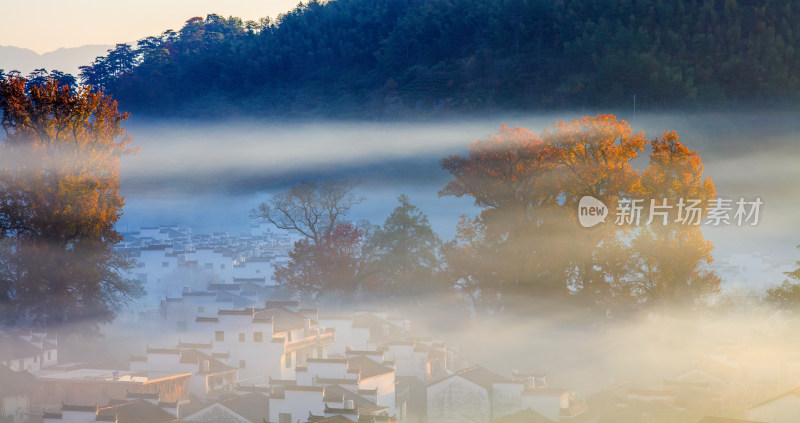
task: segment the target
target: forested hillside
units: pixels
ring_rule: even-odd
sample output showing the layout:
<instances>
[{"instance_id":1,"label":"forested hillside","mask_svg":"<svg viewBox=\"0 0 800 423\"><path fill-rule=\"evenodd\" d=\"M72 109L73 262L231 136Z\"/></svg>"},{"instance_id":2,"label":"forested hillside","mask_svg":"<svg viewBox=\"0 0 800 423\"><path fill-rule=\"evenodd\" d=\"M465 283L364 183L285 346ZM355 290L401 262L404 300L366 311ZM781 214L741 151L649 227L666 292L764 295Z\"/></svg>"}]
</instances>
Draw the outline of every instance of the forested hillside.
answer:
<instances>
[{"instance_id":1,"label":"forested hillside","mask_svg":"<svg viewBox=\"0 0 800 423\"><path fill-rule=\"evenodd\" d=\"M631 104L634 94L641 109L660 110L672 107L749 104L786 104L800 99L800 51L800 6L790 0L597 0L336 0L304 4L275 20L247 21L215 15L189 19L182 29L143 39L135 46L121 45L82 70L83 80L114 94L124 108L142 113L223 116L235 114L387 116L420 112L585 107L616 107Z\"/></svg>"}]
</instances>

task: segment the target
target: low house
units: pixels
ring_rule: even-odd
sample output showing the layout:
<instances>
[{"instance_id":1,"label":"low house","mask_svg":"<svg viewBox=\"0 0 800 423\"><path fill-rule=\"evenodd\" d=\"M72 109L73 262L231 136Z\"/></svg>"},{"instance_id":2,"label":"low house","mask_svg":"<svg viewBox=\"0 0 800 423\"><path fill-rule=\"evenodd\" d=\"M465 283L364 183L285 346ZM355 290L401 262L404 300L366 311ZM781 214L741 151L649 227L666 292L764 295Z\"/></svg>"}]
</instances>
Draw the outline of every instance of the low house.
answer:
<instances>
[{"instance_id":1,"label":"low house","mask_svg":"<svg viewBox=\"0 0 800 423\"><path fill-rule=\"evenodd\" d=\"M54 339L47 339L44 334L21 334L0 333L0 365L4 365L14 371L19 371L26 370L32 372L51 366L57 363L57 345Z\"/></svg>"},{"instance_id":2,"label":"low house","mask_svg":"<svg viewBox=\"0 0 800 423\"><path fill-rule=\"evenodd\" d=\"M0 365L0 421L5 422L14 423L27 422L30 409L30 394L33 388L33 376L26 371L21 371L17 372L10 369L6 366Z\"/></svg>"},{"instance_id":3,"label":"low house","mask_svg":"<svg viewBox=\"0 0 800 423\"><path fill-rule=\"evenodd\" d=\"M356 311L353 315L337 316L320 316L319 321L321 326L336 329L336 340L329 348L329 354L343 355L348 347L357 350L377 350L390 342L409 341L412 337L410 322L406 321L399 325L392 321L388 320L388 313L383 311Z\"/></svg>"},{"instance_id":4,"label":"low house","mask_svg":"<svg viewBox=\"0 0 800 423\"><path fill-rule=\"evenodd\" d=\"M267 397L260 393L250 393L242 395L231 395L201 406L201 408L194 410L182 417L181 421L200 423L215 423L219 422L242 423L262 423L269 420L269 403Z\"/></svg>"},{"instance_id":5,"label":"low house","mask_svg":"<svg viewBox=\"0 0 800 423\"><path fill-rule=\"evenodd\" d=\"M767 421L771 423L782 423L797 422L800 415L800 389L793 389L756 404L749 408L748 413L750 419L754 420Z\"/></svg>"},{"instance_id":6,"label":"low house","mask_svg":"<svg viewBox=\"0 0 800 423\"><path fill-rule=\"evenodd\" d=\"M60 423L64 422L75 423L93 423L99 421L121 423L170 423L179 421L177 416L167 411L150 401L142 399L136 399L128 401L113 401L106 406L100 407L96 405L74 405L63 403L59 410L43 412L43 423Z\"/></svg>"},{"instance_id":7,"label":"low house","mask_svg":"<svg viewBox=\"0 0 800 423\"><path fill-rule=\"evenodd\" d=\"M742 378L742 372L740 367L734 363L726 362L716 357L708 356L703 359L693 368L676 376L675 380L682 382L697 382L708 383L712 390L719 391L729 389L739 384Z\"/></svg>"},{"instance_id":8,"label":"low house","mask_svg":"<svg viewBox=\"0 0 800 423\"><path fill-rule=\"evenodd\" d=\"M577 398L571 390L567 389L545 387L547 388L527 389L523 392L521 399L521 408L531 408L531 409L554 421L561 421L574 418L586 412L588 408L585 401Z\"/></svg>"},{"instance_id":9,"label":"low house","mask_svg":"<svg viewBox=\"0 0 800 423\"><path fill-rule=\"evenodd\" d=\"M397 421L396 417L405 416L405 401L397 408L395 369L392 362L383 361L383 353L372 351L360 351L348 350L348 358L308 358L295 369L295 379L270 380L269 398L270 422L321 421L328 418L350 422Z\"/></svg>"},{"instance_id":10,"label":"low house","mask_svg":"<svg viewBox=\"0 0 800 423\"><path fill-rule=\"evenodd\" d=\"M462 369L456 373L433 382L427 386L427 411L429 423L446 423L465 422L486 423L521 410L524 384L513 381L479 366Z\"/></svg>"},{"instance_id":11,"label":"low house","mask_svg":"<svg viewBox=\"0 0 800 423\"><path fill-rule=\"evenodd\" d=\"M208 338L213 341L216 352L226 352L231 355L227 364L238 368L239 380L254 384L266 382L270 377L280 379L290 379L294 377L294 369L298 362L302 362L308 357L317 358L327 356L327 346L334 341L334 331L319 328L316 321L283 306L271 307L269 303L266 308L251 308L232 310L217 310L215 316L197 316L192 329L193 333L207 334Z\"/></svg>"},{"instance_id":12,"label":"low house","mask_svg":"<svg viewBox=\"0 0 800 423\"><path fill-rule=\"evenodd\" d=\"M382 346L387 358L395 362L398 376L412 376L417 378L421 381L426 381L444 376L451 367L452 359L452 354L443 342L435 342L422 340L414 338L406 341L399 341L389 342Z\"/></svg>"},{"instance_id":13,"label":"low house","mask_svg":"<svg viewBox=\"0 0 800 423\"><path fill-rule=\"evenodd\" d=\"M325 412L325 388L322 386L300 386L286 385L277 387L269 394L269 409L270 417L268 421L278 423L294 423L300 420L306 419L312 415L323 416Z\"/></svg>"},{"instance_id":14,"label":"low house","mask_svg":"<svg viewBox=\"0 0 800 423\"><path fill-rule=\"evenodd\" d=\"M237 381L237 369L227 365L210 355L213 344L193 344L179 343L178 348L147 348L145 356L137 357L131 357L130 370L135 371L167 371L190 372L190 393L204 401L210 395L233 391ZM199 350L199 348L207 349L207 353Z\"/></svg>"},{"instance_id":15,"label":"low house","mask_svg":"<svg viewBox=\"0 0 800 423\"><path fill-rule=\"evenodd\" d=\"M376 404L387 407L389 414L395 414L395 371L392 363L377 362L373 359L363 355L358 355L340 359L307 359L305 365L296 369L297 376L296 381L297 385L310 386L338 385L357 393L369 396Z\"/></svg>"},{"instance_id":16,"label":"low house","mask_svg":"<svg viewBox=\"0 0 800 423\"><path fill-rule=\"evenodd\" d=\"M86 368L80 365L71 367L63 366L55 366L35 373L34 390L31 399L33 409L57 409L62 403L75 404L103 404L119 398L127 398L130 393L147 394L155 395L158 401L165 402L188 401L191 372L145 371L115 370Z\"/></svg>"}]
</instances>

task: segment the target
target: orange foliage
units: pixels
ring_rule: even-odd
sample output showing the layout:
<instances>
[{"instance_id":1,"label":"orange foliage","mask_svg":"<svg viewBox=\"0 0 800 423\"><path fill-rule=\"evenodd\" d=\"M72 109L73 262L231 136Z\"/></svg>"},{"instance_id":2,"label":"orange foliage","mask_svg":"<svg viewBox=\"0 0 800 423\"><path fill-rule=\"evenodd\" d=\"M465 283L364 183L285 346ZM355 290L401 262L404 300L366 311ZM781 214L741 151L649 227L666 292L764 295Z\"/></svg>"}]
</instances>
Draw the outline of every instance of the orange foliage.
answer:
<instances>
[{"instance_id":1,"label":"orange foliage","mask_svg":"<svg viewBox=\"0 0 800 423\"><path fill-rule=\"evenodd\" d=\"M479 218L459 225L456 240L448 244L446 252L454 282L472 295L482 290L496 298L519 294L535 295L558 293L584 294L594 302L601 303L638 294L641 301L649 301L653 271L661 282L679 291L679 295L692 298L713 285L708 283L714 277L700 271L701 263L710 261L711 244L704 240L697 227L677 235L615 225L613 218L619 199L642 198L649 205L649 198L665 198L673 205L681 198L697 198L706 201L715 195L713 183L702 176L703 167L699 157L678 142L674 131L652 141L651 165L641 174L631 165L649 141L642 132L634 133L628 123L608 113L564 122L557 122L539 135L522 128L501 127L497 134L470 144L468 156L450 156L441 163L455 178L440 191L440 195L473 196L476 205L483 208ZM600 199L610 210L606 224L589 229L580 227L577 221L577 206L580 198L587 195ZM694 279L698 289L691 291L678 289L676 278ZM630 233L643 241L630 243ZM487 272L494 265L495 271Z\"/></svg>"},{"instance_id":2,"label":"orange foliage","mask_svg":"<svg viewBox=\"0 0 800 423\"><path fill-rule=\"evenodd\" d=\"M5 258L14 285L0 295L13 302L19 313L30 313L32 318L40 323L55 323L67 321L77 316L108 314L108 306L123 296L137 293L136 286L121 278L117 270L128 265L128 261L112 252L110 246L121 238L113 228L122 213L124 200L119 193L119 157L134 151L128 147L131 140L120 124L128 115L118 112L116 102L110 97L85 86L73 91L51 79L44 84L26 87L26 79L12 76L0 82L0 106L3 110L2 124L6 137L0 149L0 221L4 233L13 244Z\"/></svg>"}]
</instances>

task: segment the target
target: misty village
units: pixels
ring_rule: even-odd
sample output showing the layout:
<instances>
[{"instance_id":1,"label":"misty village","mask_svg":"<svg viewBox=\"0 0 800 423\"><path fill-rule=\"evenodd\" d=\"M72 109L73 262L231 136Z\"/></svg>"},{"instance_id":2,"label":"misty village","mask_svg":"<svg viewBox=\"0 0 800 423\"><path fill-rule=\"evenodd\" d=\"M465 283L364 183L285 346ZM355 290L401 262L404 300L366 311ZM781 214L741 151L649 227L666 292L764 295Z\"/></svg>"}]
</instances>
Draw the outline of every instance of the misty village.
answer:
<instances>
[{"instance_id":1,"label":"misty village","mask_svg":"<svg viewBox=\"0 0 800 423\"><path fill-rule=\"evenodd\" d=\"M3 2L0 12L0 423L800 423L800 4L794 0L261 0L81 1Z\"/></svg>"}]
</instances>

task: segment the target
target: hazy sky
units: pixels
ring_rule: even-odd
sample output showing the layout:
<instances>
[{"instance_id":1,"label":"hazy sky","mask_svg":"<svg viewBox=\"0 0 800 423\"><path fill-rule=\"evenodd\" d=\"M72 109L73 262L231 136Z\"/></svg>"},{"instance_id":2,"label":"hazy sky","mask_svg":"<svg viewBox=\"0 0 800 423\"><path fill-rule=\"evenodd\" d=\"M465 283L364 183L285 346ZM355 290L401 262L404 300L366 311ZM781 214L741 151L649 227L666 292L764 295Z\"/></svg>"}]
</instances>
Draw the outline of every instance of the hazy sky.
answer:
<instances>
[{"instance_id":1,"label":"hazy sky","mask_svg":"<svg viewBox=\"0 0 800 423\"><path fill-rule=\"evenodd\" d=\"M63 47L73 47L90 44L110 44L135 41L149 35L157 35L167 29L178 30L186 20L194 16L205 16L210 13L256 20L265 16L275 17L280 13L293 9L300 0L139 0L135 1L127 0L104 1L98 0L33 0L28 2L12 1L3 1L1 14L3 23L0 27L0 44L28 48L42 54Z\"/></svg>"}]
</instances>

